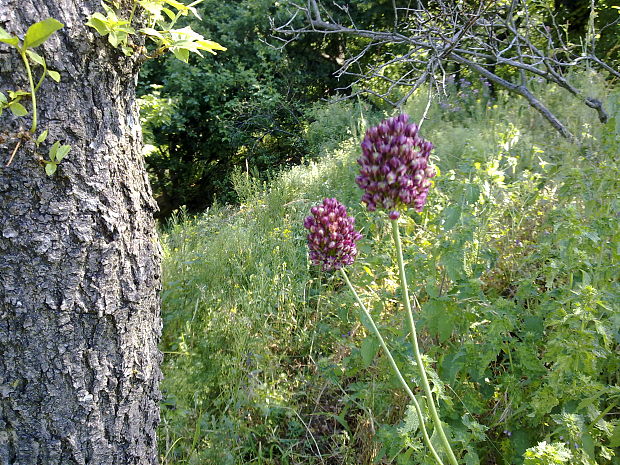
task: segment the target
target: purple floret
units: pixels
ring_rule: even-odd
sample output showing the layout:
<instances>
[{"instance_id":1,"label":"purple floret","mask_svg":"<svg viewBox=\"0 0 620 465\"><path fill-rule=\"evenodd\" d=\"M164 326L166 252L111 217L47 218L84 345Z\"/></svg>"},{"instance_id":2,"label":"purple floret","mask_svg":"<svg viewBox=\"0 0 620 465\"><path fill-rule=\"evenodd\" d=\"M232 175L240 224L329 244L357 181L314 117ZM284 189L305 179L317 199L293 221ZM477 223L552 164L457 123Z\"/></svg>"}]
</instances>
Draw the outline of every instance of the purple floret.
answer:
<instances>
[{"instance_id":1,"label":"purple floret","mask_svg":"<svg viewBox=\"0 0 620 465\"><path fill-rule=\"evenodd\" d=\"M388 210L391 219L398 218L400 209L412 206L419 212L423 210L431 183L430 179L437 173L429 163L429 157L433 144L418 137L418 126L414 123L408 123L408 115L402 114L383 121L377 126L368 129L361 145L363 155L357 160L360 167L360 174L356 178L357 185L365 191L362 200L370 211L381 209Z\"/></svg>"},{"instance_id":2,"label":"purple floret","mask_svg":"<svg viewBox=\"0 0 620 465\"><path fill-rule=\"evenodd\" d=\"M304 227L309 230L308 237L309 257L314 265L321 266L324 271L331 271L340 269L345 266L353 263L357 254L356 242L360 240L363 236L354 229L355 219L347 215L346 207L333 198L325 198L321 204L311 208L311 215L305 218Z\"/></svg>"}]
</instances>

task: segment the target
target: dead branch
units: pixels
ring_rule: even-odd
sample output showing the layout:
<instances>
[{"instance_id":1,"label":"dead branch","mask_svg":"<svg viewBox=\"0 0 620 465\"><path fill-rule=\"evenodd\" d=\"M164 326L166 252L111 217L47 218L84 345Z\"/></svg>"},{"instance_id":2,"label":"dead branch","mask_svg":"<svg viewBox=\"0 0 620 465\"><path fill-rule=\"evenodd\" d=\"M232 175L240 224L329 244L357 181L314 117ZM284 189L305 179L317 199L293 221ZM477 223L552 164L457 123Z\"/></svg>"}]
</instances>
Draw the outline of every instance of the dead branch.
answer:
<instances>
[{"instance_id":1,"label":"dead branch","mask_svg":"<svg viewBox=\"0 0 620 465\"><path fill-rule=\"evenodd\" d=\"M589 36L590 42L585 50L569 43L564 38L564 31L551 11L547 12L546 25L539 15L532 15L526 0L512 0L505 2L482 0L472 7L466 3L443 0L431 0L424 3L407 1L402 7L397 0L392 0L393 20L392 30L372 30L357 26L347 6L334 2L330 3L336 13L345 13L340 23L329 8L318 0L308 0L303 4L290 1L283 2L289 10L289 20L280 25L274 25L274 36L285 45L304 34L342 34L366 40L365 44L357 54L346 59L336 76L349 76L353 82L344 88L356 95L367 93L381 98L392 105L399 107L424 83L429 83L430 92L445 92L445 78L447 65L451 63L466 67L473 73L512 93L522 96L564 137L573 141L578 140L528 85L534 76L560 86L589 107L595 109L601 122L607 122L608 116L601 101L573 86L567 77L570 71L583 62L594 68L602 69L619 78L620 73L595 56L595 34L591 30ZM403 45L401 53L393 52L379 63L362 65L366 58L372 58L378 49L386 45ZM367 86L373 79L386 82L386 91L378 91ZM404 71L397 77L390 77L386 71L397 66ZM516 71L516 82L504 77L506 68Z\"/></svg>"}]
</instances>

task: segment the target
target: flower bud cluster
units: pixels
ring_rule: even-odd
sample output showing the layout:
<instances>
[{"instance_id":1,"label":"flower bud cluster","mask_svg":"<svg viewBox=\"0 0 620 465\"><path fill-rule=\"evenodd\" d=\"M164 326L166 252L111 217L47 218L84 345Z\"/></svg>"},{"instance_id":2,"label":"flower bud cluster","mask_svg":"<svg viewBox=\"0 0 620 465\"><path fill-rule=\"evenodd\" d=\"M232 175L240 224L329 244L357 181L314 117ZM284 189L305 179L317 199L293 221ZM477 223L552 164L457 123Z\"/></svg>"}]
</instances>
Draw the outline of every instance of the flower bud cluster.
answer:
<instances>
[{"instance_id":1,"label":"flower bud cluster","mask_svg":"<svg viewBox=\"0 0 620 465\"><path fill-rule=\"evenodd\" d=\"M313 264L322 266L323 271L337 270L354 262L357 253L356 242L362 238L361 234L354 229L355 219L347 215L346 207L333 198L325 198L321 204L311 208L312 215L305 218L304 227L310 231L307 237L310 252L309 256Z\"/></svg>"},{"instance_id":2,"label":"flower bud cluster","mask_svg":"<svg viewBox=\"0 0 620 465\"><path fill-rule=\"evenodd\" d=\"M431 183L430 179L435 175L435 170L429 164L429 157L433 144L419 137L417 124L408 122L408 115L403 114L383 121L377 126L368 129L361 145L363 155L357 160L360 167L360 175L356 177L356 184L365 191L362 200L371 212L378 208L388 210L392 219L398 218L400 209L412 206L419 212L423 209Z\"/></svg>"}]
</instances>

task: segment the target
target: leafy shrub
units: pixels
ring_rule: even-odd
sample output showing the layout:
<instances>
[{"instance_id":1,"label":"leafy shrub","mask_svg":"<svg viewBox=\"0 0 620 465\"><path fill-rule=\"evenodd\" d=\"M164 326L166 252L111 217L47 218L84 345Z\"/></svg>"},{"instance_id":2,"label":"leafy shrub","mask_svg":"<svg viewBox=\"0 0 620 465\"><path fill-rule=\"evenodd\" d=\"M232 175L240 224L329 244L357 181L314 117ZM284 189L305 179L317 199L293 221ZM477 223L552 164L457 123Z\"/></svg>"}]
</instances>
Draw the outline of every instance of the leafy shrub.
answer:
<instances>
[{"instance_id":1,"label":"leafy shrub","mask_svg":"<svg viewBox=\"0 0 620 465\"><path fill-rule=\"evenodd\" d=\"M520 102L502 99L476 117L452 118L435 106L421 128L424 138L435 142L439 174L424 213L406 216L403 241L408 272L420 305L418 322L422 327L422 342L440 402L440 410L463 464L563 463L618 465L620 380L619 334L620 190L618 93L608 96L614 113L605 127L596 126L590 113L573 108L557 108L572 117L573 128L586 128L589 137L577 148L548 133L545 125ZM359 190L354 184L359 140L334 142L334 149L320 159L281 173L266 185L246 171L233 176L242 203L239 208L215 207L202 216L180 215L165 228L164 338L165 366L163 421L160 433L162 463L299 464L429 463L406 398L364 325L358 325L354 301L337 281L308 267L302 221L309 207L324 197L335 197L347 206L367 240L359 242L361 260L351 271L363 298L395 353L395 358L408 379L416 379L406 332L392 302L399 296L392 252L385 242L390 232L361 208ZM418 116L425 104L423 94L405 110ZM325 110L326 121L341 121L342 108L335 108L333 117ZM549 97L562 103L561 94L549 87Z\"/></svg>"}]
</instances>

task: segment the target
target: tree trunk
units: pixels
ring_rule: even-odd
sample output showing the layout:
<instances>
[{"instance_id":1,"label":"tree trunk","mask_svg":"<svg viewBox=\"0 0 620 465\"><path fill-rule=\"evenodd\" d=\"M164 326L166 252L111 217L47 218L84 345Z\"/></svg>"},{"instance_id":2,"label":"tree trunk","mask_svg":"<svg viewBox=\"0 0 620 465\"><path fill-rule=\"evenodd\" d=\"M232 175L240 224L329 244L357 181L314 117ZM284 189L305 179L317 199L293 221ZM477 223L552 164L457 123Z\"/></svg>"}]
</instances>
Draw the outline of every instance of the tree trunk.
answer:
<instances>
[{"instance_id":1,"label":"tree trunk","mask_svg":"<svg viewBox=\"0 0 620 465\"><path fill-rule=\"evenodd\" d=\"M36 154L32 142L23 142L10 166L5 166L17 142L15 131L30 128L30 117L16 118L6 111L0 117L0 465L155 464L161 354L157 347L161 326L159 314L160 254L153 218L155 207L141 155L141 134L135 96L138 62L113 48L93 30L84 25L89 15L102 9L99 0L0 0L0 26L22 38L29 25L52 16L66 26L34 50L46 58L49 68L60 72L62 81L58 84L47 78L38 93L39 132L49 128L49 137ZM16 51L0 43L0 91L28 88L24 67ZM56 139L73 147L54 175L47 177L40 159ZM42 68L33 67L37 80Z\"/></svg>"}]
</instances>

